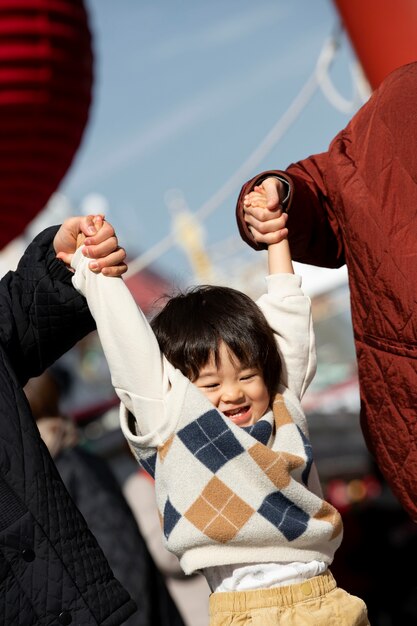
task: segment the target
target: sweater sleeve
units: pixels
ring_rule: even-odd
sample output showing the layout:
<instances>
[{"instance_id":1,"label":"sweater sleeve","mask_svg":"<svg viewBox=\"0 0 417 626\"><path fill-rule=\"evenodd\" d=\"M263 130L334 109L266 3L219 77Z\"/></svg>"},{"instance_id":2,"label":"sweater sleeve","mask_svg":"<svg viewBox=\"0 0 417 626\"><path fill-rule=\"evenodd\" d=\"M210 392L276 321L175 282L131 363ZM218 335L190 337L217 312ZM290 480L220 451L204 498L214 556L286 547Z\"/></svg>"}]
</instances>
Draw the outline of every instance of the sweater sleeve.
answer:
<instances>
[{"instance_id":1,"label":"sweater sleeve","mask_svg":"<svg viewBox=\"0 0 417 626\"><path fill-rule=\"evenodd\" d=\"M315 342L311 312L311 300L301 291L301 277L293 274L275 274L267 277L267 293L261 296L257 302L274 332L282 362L282 372L280 382L301 400L316 372L316 361Z\"/></svg>"},{"instance_id":2,"label":"sweater sleeve","mask_svg":"<svg viewBox=\"0 0 417 626\"><path fill-rule=\"evenodd\" d=\"M79 249L73 258L72 264L76 271L72 280L76 289L84 295L96 323L98 333L110 371L112 383L118 396L127 411L121 411L123 432L131 443L153 447L162 444L174 430L182 404L181 397L187 379L166 360L161 353L155 336L144 314L137 305L122 278L112 278L89 271L88 262ZM135 423L131 424L129 413L135 417Z\"/></svg>"}]
</instances>

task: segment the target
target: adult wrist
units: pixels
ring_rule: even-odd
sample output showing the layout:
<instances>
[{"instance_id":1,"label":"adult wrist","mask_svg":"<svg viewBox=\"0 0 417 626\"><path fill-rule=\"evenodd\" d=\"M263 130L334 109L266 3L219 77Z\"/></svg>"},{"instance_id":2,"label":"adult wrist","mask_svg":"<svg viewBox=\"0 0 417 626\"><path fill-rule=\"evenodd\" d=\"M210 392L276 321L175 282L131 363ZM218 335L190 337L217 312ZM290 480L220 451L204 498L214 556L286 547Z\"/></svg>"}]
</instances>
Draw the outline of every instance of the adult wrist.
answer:
<instances>
[{"instance_id":1,"label":"adult wrist","mask_svg":"<svg viewBox=\"0 0 417 626\"><path fill-rule=\"evenodd\" d=\"M269 247L265 244L256 242L245 220L244 213L244 197L257 186L261 185L263 181L269 178L274 178L279 180L285 187L286 193L284 198L279 200L284 211L288 213L291 205L292 199L293 185L290 177L285 172L278 170L269 170L261 173L244 184L239 195L236 206L236 217L238 229L242 239L251 247L255 250L265 250Z\"/></svg>"}]
</instances>

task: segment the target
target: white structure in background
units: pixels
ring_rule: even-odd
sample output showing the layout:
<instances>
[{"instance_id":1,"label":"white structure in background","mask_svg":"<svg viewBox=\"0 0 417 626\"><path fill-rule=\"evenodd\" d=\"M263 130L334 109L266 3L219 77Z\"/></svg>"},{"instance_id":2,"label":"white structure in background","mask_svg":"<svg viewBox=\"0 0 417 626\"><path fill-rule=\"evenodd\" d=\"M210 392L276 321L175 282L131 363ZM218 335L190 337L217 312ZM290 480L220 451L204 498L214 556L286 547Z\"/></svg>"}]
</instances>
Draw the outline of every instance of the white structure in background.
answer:
<instances>
[{"instance_id":1,"label":"white structure in background","mask_svg":"<svg viewBox=\"0 0 417 626\"><path fill-rule=\"evenodd\" d=\"M108 217L110 212L110 206L107 199L102 195L98 193L90 193L82 199L80 206L81 213L84 215L94 215L101 214Z\"/></svg>"},{"instance_id":2,"label":"white structure in background","mask_svg":"<svg viewBox=\"0 0 417 626\"><path fill-rule=\"evenodd\" d=\"M215 272L208 254L205 247L205 231L204 227L196 214L192 213L189 208L183 193L180 189L170 189L165 194L165 201L172 218L172 228L177 246L184 250L191 266L196 280L201 283L213 283L215 279Z\"/></svg>"}]
</instances>

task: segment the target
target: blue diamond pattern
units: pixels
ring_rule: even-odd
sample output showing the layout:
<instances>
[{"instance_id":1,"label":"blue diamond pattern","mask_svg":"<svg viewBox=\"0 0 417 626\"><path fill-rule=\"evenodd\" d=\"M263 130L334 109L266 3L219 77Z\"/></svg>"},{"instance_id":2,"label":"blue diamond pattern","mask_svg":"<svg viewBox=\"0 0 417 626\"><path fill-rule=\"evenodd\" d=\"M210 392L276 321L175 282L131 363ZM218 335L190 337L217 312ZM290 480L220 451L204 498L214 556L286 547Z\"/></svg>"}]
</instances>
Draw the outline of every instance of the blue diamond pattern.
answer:
<instances>
[{"instance_id":1,"label":"blue diamond pattern","mask_svg":"<svg viewBox=\"0 0 417 626\"><path fill-rule=\"evenodd\" d=\"M140 463L144 470L153 478L155 478L155 472L157 455L156 453L144 459L145 458L140 458Z\"/></svg>"},{"instance_id":2,"label":"blue diamond pattern","mask_svg":"<svg viewBox=\"0 0 417 626\"><path fill-rule=\"evenodd\" d=\"M272 427L270 423L265 420L260 420L253 425L248 427L242 427L242 430L244 430L258 441L264 445L267 445L268 442L272 433Z\"/></svg>"},{"instance_id":3,"label":"blue diamond pattern","mask_svg":"<svg viewBox=\"0 0 417 626\"><path fill-rule=\"evenodd\" d=\"M312 447L310 442L305 436L299 427L297 426L300 435L303 442L304 449L306 456L306 466L303 472L301 477L304 484L306 485L308 484L308 480L313 462L313 458Z\"/></svg>"},{"instance_id":4,"label":"blue diamond pattern","mask_svg":"<svg viewBox=\"0 0 417 626\"><path fill-rule=\"evenodd\" d=\"M163 519L163 523L164 529L163 527L164 534L167 539L181 517L180 513L178 512L168 499L165 504L164 511Z\"/></svg>"},{"instance_id":5,"label":"blue diamond pattern","mask_svg":"<svg viewBox=\"0 0 417 626\"><path fill-rule=\"evenodd\" d=\"M288 541L295 540L304 533L307 527L309 516L281 493L276 491L265 498L261 506L258 510L259 513L282 532Z\"/></svg>"},{"instance_id":6,"label":"blue diamond pattern","mask_svg":"<svg viewBox=\"0 0 417 626\"><path fill-rule=\"evenodd\" d=\"M178 436L195 457L215 474L221 467L244 451L244 449L222 418L214 409L206 413L186 426L178 432Z\"/></svg>"}]
</instances>

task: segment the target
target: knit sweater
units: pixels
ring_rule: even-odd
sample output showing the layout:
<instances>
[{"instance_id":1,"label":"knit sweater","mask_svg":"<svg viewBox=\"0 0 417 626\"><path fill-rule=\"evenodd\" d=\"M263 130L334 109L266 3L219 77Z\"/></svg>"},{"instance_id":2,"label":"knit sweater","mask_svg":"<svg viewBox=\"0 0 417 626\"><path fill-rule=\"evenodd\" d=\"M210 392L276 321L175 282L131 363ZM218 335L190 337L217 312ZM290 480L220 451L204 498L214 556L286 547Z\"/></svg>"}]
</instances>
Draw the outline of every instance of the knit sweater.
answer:
<instances>
[{"instance_id":1,"label":"knit sweater","mask_svg":"<svg viewBox=\"0 0 417 626\"><path fill-rule=\"evenodd\" d=\"M251 427L241 429L217 410L197 387L193 384L162 355L150 325L121 278L108 278L88 270L88 260L78 251L73 259L74 274L73 285L87 298L111 373L112 383L121 401L120 412L121 428L136 458L155 479L156 495L166 547L177 556L186 574L209 567L239 563L323 561L330 564L342 538L342 523L340 515L323 497L311 450L306 419L300 401L315 372L315 353L310 301L301 290L301 277L290 274L278 274L267 277L268 292L257 301L275 334L283 363L280 385L271 410Z\"/></svg>"}]
</instances>

